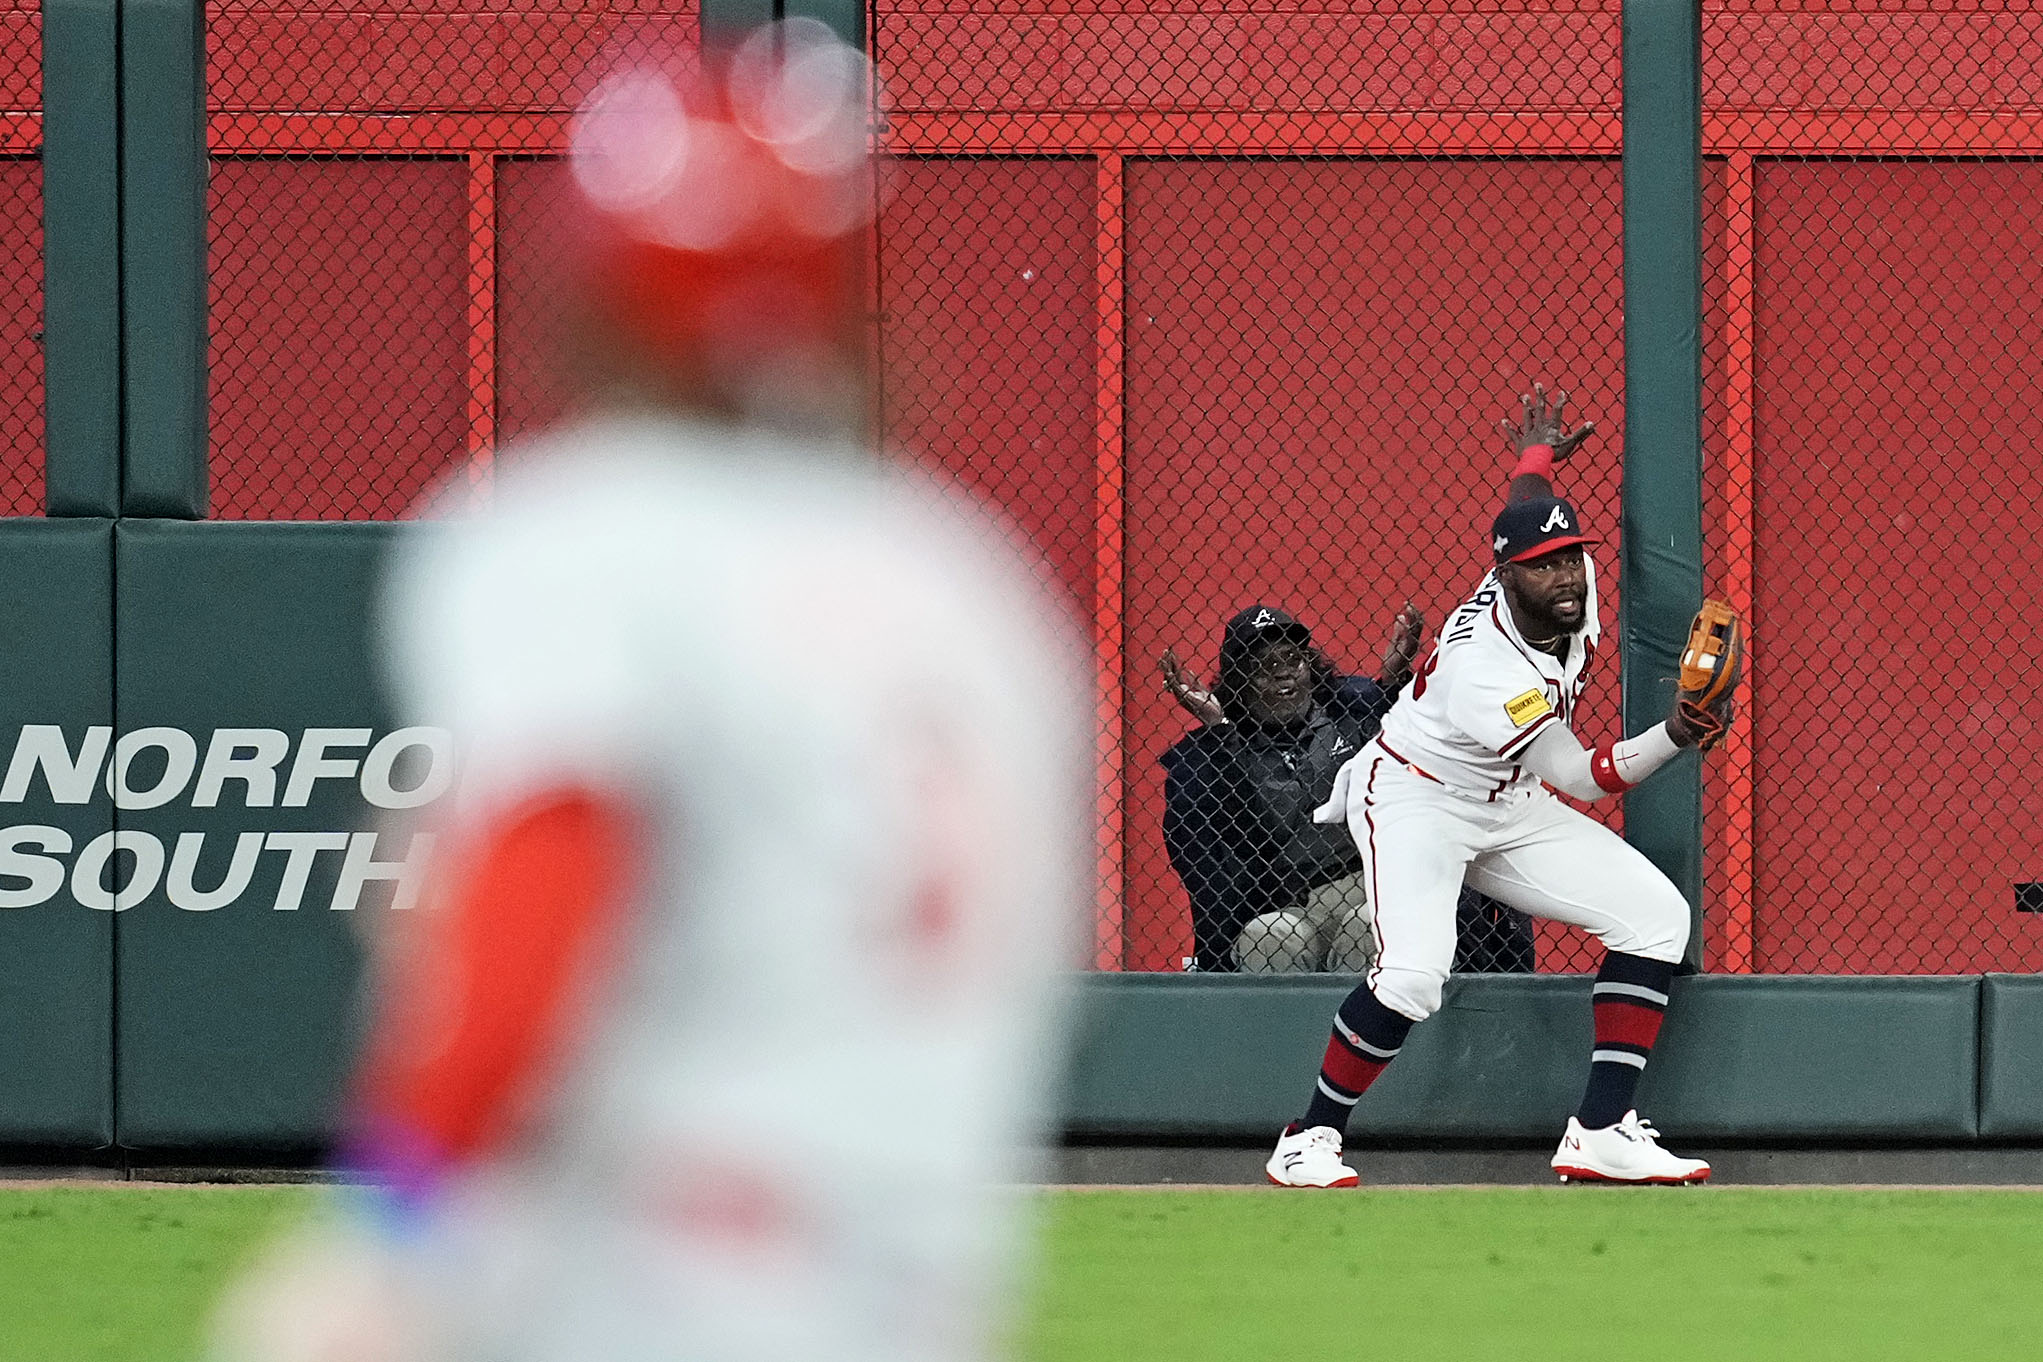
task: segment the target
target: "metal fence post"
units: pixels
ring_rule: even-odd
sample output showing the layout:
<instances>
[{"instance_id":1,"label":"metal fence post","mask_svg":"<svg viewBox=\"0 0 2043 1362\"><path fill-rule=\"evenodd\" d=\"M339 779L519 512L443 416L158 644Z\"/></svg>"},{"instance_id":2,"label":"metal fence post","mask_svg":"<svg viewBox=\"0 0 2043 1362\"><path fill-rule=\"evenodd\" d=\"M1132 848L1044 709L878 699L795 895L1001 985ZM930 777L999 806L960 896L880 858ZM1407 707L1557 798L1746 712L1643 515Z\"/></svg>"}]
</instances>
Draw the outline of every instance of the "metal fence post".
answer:
<instances>
[{"instance_id":1,"label":"metal fence post","mask_svg":"<svg viewBox=\"0 0 2043 1362\"><path fill-rule=\"evenodd\" d=\"M122 510L123 514L202 519L208 508L207 429L207 292L205 68L204 15L201 0L122 0L121 65L122 294L126 396Z\"/></svg>"},{"instance_id":2,"label":"metal fence post","mask_svg":"<svg viewBox=\"0 0 2043 1362\"><path fill-rule=\"evenodd\" d=\"M753 28L773 22L779 15L781 6L773 0L701 0L700 15L701 29L706 42L734 42Z\"/></svg>"},{"instance_id":3,"label":"metal fence post","mask_svg":"<svg viewBox=\"0 0 2043 1362\"><path fill-rule=\"evenodd\" d=\"M826 24L845 42L862 50L866 47L865 21L866 17L866 0L784 0L784 18L808 17Z\"/></svg>"},{"instance_id":4,"label":"metal fence post","mask_svg":"<svg viewBox=\"0 0 2043 1362\"><path fill-rule=\"evenodd\" d=\"M782 19L811 18L824 23L848 44L862 49L865 44L866 0L701 0L701 22L704 35L712 40L727 41L740 37L750 29Z\"/></svg>"},{"instance_id":5,"label":"metal fence post","mask_svg":"<svg viewBox=\"0 0 2043 1362\"><path fill-rule=\"evenodd\" d=\"M1623 468L1622 619L1625 728L1635 733L1666 716L1687 624L1702 595L1700 45L1699 0L1625 0L1622 11L1624 243L1624 332L1627 437ZM1703 955L1700 910L1702 845L1700 764L1692 757L1625 798L1625 835L1683 890L1695 915L1688 962L1698 968Z\"/></svg>"},{"instance_id":6,"label":"metal fence post","mask_svg":"<svg viewBox=\"0 0 2043 1362\"><path fill-rule=\"evenodd\" d=\"M45 0L43 21L44 345L45 377L45 507L50 516L108 516L119 513L121 392L119 234L120 212L117 0Z\"/></svg>"}]
</instances>

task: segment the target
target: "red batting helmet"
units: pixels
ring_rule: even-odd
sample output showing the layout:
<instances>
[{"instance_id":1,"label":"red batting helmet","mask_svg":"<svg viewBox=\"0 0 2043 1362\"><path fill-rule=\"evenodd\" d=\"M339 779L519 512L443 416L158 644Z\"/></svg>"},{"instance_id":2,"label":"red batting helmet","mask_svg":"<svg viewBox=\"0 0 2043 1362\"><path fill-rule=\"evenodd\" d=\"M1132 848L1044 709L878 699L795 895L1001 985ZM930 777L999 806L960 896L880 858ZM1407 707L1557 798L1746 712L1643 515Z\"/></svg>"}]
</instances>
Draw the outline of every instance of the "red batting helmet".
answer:
<instances>
[{"instance_id":1,"label":"red batting helmet","mask_svg":"<svg viewBox=\"0 0 2043 1362\"><path fill-rule=\"evenodd\" d=\"M571 144L573 177L592 229L582 270L583 301L597 323L652 364L693 372L708 364L730 372L770 355L844 349L853 331L854 240L872 216L874 187L867 150L867 112L874 89L866 58L812 19L763 27L735 47L705 52L698 71L685 77L647 63L617 69L602 82L576 119Z\"/></svg>"}]
</instances>

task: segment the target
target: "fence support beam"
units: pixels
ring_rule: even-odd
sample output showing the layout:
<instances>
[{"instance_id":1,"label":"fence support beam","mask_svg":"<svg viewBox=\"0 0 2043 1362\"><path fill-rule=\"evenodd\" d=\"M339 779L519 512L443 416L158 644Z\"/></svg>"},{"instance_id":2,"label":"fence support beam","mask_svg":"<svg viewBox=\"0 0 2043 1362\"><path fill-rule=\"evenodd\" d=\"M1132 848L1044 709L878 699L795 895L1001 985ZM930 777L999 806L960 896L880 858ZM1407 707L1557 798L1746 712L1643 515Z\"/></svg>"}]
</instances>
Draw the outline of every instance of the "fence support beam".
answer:
<instances>
[{"instance_id":1,"label":"fence support beam","mask_svg":"<svg viewBox=\"0 0 2043 1362\"><path fill-rule=\"evenodd\" d=\"M1702 595L1701 336L1700 0L1624 0L1622 15L1625 360L1627 436L1623 467L1622 634L1625 731L1637 732L1666 717L1687 625ZM1701 770L1691 756L1625 798L1625 835L1687 895L1695 918L1688 963L1698 968L1701 960Z\"/></svg>"},{"instance_id":2,"label":"fence support beam","mask_svg":"<svg viewBox=\"0 0 2043 1362\"><path fill-rule=\"evenodd\" d=\"M700 19L703 38L708 43L726 43L741 40L748 31L780 18L781 4L774 0L701 0Z\"/></svg>"},{"instance_id":3,"label":"fence support beam","mask_svg":"<svg viewBox=\"0 0 2043 1362\"><path fill-rule=\"evenodd\" d=\"M119 511L121 393L119 235L120 210L117 0L46 0L43 31L44 93L43 144L44 212L45 506L49 515L111 517Z\"/></svg>"},{"instance_id":4,"label":"fence support beam","mask_svg":"<svg viewBox=\"0 0 2043 1362\"><path fill-rule=\"evenodd\" d=\"M701 22L705 36L714 41L729 41L741 38L753 28L782 19L809 18L823 22L848 44L861 49L865 46L866 0L701 0Z\"/></svg>"},{"instance_id":5,"label":"fence support beam","mask_svg":"<svg viewBox=\"0 0 2043 1362\"><path fill-rule=\"evenodd\" d=\"M830 27L844 42L862 50L866 47L866 0L784 0L783 17L789 19L803 17L815 19Z\"/></svg>"},{"instance_id":6,"label":"fence support beam","mask_svg":"<svg viewBox=\"0 0 2043 1362\"><path fill-rule=\"evenodd\" d=\"M206 147L204 19L202 0L122 0L121 126L123 343L126 394L122 513L128 515L202 519L208 510Z\"/></svg>"}]
</instances>

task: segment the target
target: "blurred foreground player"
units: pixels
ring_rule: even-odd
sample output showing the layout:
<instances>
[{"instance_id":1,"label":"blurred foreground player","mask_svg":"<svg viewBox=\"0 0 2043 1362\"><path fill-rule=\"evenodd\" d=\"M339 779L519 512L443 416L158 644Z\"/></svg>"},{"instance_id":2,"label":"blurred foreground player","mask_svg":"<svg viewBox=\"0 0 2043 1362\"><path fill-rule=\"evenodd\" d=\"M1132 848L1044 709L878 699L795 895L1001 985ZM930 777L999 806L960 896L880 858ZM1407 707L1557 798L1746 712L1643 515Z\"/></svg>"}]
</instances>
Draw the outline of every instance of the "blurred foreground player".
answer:
<instances>
[{"instance_id":1,"label":"blurred foreground player","mask_svg":"<svg viewBox=\"0 0 2043 1362\"><path fill-rule=\"evenodd\" d=\"M602 410L506 458L491 514L437 533L396 574L388 621L396 685L408 709L454 723L465 747L457 810L446 820L438 888L388 953L379 1015L358 1084L355 1162L389 1187L371 1243L274 1276L229 1310L224 1356L453 1361L963 1362L988 1355L1016 1230L1013 1187L1044 1121L1061 971L1072 964L1088 770L1073 660L1001 534L974 510L872 459L830 415L855 412L856 319L847 309L846 247L868 214L863 58L808 27L763 33L701 80L629 72L608 81L577 129L575 172L602 234L587 265L580 321Z\"/></svg>"}]
</instances>

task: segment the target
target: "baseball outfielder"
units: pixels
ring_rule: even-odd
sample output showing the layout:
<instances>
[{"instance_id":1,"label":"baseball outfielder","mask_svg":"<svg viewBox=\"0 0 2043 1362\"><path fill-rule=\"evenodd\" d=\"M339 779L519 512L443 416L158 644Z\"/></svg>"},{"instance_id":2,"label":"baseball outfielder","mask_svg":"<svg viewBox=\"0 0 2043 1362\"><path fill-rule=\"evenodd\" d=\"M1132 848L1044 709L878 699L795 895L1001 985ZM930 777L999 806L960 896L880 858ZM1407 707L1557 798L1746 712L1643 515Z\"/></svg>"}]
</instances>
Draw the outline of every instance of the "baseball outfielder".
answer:
<instances>
[{"instance_id":1,"label":"baseball outfielder","mask_svg":"<svg viewBox=\"0 0 2043 1362\"><path fill-rule=\"evenodd\" d=\"M1594 567L1577 510L1554 493L1549 474L1593 432L1593 422L1569 433L1560 417L1565 398L1537 388L1523 400L1521 423L1502 425L1517 454L1508 500L1490 530L1494 567L1469 599L1452 613L1372 742L1343 768L1319 820L1346 822L1363 856L1380 958L1340 1007L1308 1107L1281 1135L1266 1168L1270 1182L1293 1187L1355 1186L1359 1175L1342 1161L1342 1135L1357 1100L1397 1055L1411 1027L1438 1009L1454 953L1456 897L1464 884L1528 913L1581 927L1607 947L1594 984L1595 1043L1586 1093L1551 1162L1563 1179L1680 1183L1705 1180L1709 1166L1665 1151L1631 1100L1668 1004L1670 979L1689 942L1690 913L1681 893L1645 857L1610 830L1563 803L1552 791L1592 800L1636 786L1688 747L1711 745L1730 719L1730 689L1700 704L1685 689L1668 720L1630 739L1586 749L1569 727L1601 642Z\"/></svg>"},{"instance_id":2,"label":"baseball outfielder","mask_svg":"<svg viewBox=\"0 0 2043 1362\"><path fill-rule=\"evenodd\" d=\"M464 755L457 807L441 830L445 872L392 955L356 1100L356 1164L382 1181L368 1246L275 1293L289 1328L244 1308L222 1356L391 1362L972 1362L991 1351L1016 1238L1024 1153L1040 1137L1089 839L1084 711L1077 658L1003 532L979 512L878 461L844 430L793 434L841 401L860 330L840 261L864 219L841 210L868 194L863 58L801 26L767 32L698 83L632 71L608 81L576 134L576 176L598 220L580 318L602 375L597 413L507 455L489 514L430 532L397 570L387 612L395 687L405 708L456 726Z\"/></svg>"}]
</instances>

